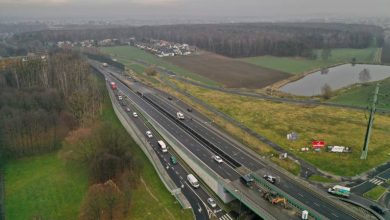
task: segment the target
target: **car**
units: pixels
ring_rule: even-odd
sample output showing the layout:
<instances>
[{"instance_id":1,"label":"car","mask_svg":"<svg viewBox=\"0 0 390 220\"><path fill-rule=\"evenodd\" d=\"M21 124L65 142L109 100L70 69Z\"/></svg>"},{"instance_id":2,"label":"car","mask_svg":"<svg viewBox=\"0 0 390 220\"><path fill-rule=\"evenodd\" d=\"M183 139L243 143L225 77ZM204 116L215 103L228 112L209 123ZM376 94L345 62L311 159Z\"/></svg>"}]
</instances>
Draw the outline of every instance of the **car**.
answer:
<instances>
[{"instance_id":1,"label":"car","mask_svg":"<svg viewBox=\"0 0 390 220\"><path fill-rule=\"evenodd\" d=\"M133 112L133 117L138 117L138 114L135 112Z\"/></svg>"},{"instance_id":2,"label":"car","mask_svg":"<svg viewBox=\"0 0 390 220\"><path fill-rule=\"evenodd\" d=\"M192 112L194 110L191 108L187 108L188 113L189 112Z\"/></svg>"},{"instance_id":3,"label":"car","mask_svg":"<svg viewBox=\"0 0 390 220\"><path fill-rule=\"evenodd\" d=\"M151 131L146 131L146 133L147 137L152 138L153 136Z\"/></svg>"},{"instance_id":4,"label":"car","mask_svg":"<svg viewBox=\"0 0 390 220\"><path fill-rule=\"evenodd\" d=\"M370 205L370 208L379 214L382 215L384 214L383 210L379 207L375 205Z\"/></svg>"},{"instance_id":5,"label":"car","mask_svg":"<svg viewBox=\"0 0 390 220\"><path fill-rule=\"evenodd\" d=\"M172 96L171 98L169 95L168 100L172 100Z\"/></svg>"},{"instance_id":6,"label":"car","mask_svg":"<svg viewBox=\"0 0 390 220\"><path fill-rule=\"evenodd\" d=\"M248 187L251 187L254 181L253 177L249 174L245 175L244 175L240 177L241 182Z\"/></svg>"},{"instance_id":7,"label":"car","mask_svg":"<svg viewBox=\"0 0 390 220\"><path fill-rule=\"evenodd\" d=\"M170 160L173 165L177 164L177 160L175 156L172 155L170 158Z\"/></svg>"},{"instance_id":8,"label":"car","mask_svg":"<svg viewBox=\"0 0 390 220\"><path fill-rule=\"evenodd\" d=\"M215 155L212 157L216 162L221 163L223 162L222 158L216 155Z\"/></svg>"},{"instance_id":9,"label":"car","mask_svg":"<svg viewBox=\"0 0 390 220\"><path fill-rule=\"evenodd\" d=\"M120 95L118 95L118 100L123 100L123 97Z\"/></svg>"},{"instance_id":10,"label":"car","mask_svg":"<svg viewBox=\"0 0 390 220\"><path fill-rule=\"evenodd\" d=\"M263 175L264 179L273 184L277 183L276 182L276 178L270 175L264 175L264 177Z\"/></svg>"},{"instance_id":11,"label":"car","mask_svg":"<svg viewBox=\"0 0 390 220\"><path fill-rule=\"evenodd\" d=\"M217 205L214 199L212 198L208 198L207 201L209 205L213 208L215 208Z\"/></svg>"},{"instance_id":12,"label":"car","mask_svg":"<svg viewBox=\"0 0 390 220\"><path fill-rule=\"evenodd\" d=\"M126 111L129 112L131 111L129 107L126 107Z\"/></svg>"}]
</instances>

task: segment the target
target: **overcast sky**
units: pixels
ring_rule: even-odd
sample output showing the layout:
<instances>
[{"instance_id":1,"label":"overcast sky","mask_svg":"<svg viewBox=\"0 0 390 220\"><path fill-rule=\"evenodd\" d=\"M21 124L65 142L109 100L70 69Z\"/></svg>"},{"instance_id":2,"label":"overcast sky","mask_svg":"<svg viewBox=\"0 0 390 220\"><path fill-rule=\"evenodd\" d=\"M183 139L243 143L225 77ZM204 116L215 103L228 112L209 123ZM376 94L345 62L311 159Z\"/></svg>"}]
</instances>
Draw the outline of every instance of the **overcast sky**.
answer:
<instances>
[{"instance_id":1,"label":"overcast sky","mask_svg":"<svg viewBox=\"0 0 390 220\"><path fill-rule=\"evenodd\" d=\"M0 0L0 17L12 16L13 17L25 17L37 18L46 17L54 17L58 18L65 17L90 18L102 19L109 18L125 19L130 18L138 18L143 19L147 18L156 19L159 17L184 18L225 17L247 17L245 16L281 18L294 16L297 17L324 17L329 16L338 17L357 16L361 17L384 16L390 16L390 0Z\"/></svg>"}]
</instances>

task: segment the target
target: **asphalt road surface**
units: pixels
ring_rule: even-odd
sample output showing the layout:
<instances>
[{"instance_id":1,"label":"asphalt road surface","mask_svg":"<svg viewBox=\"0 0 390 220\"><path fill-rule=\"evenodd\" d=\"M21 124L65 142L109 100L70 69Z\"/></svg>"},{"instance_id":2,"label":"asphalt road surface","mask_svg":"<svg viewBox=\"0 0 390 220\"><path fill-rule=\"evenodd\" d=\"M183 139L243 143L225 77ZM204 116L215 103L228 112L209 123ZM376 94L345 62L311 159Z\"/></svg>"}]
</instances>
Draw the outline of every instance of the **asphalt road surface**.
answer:
<instances>
[{"instance_id":1,"label":"asphalt road surface","mask_svg":"<svg viewBox=\"0 0 390 220\"><path fill-rule=\"evenodd\" d=\"M299 184L294 184L280 172L270 168L265 164L245 151L234 145L221 136L218 135L209 129L200 122L196 120L180 122L166 114L168 110L173 111L171 114L176 114L177 110L174 111L172 107L165 101L158 101L157 98L153 98L152 102L156 102L167 111L162 112L145 99L135 93L125 85L117 80L113 80L117 83L118 89L122 91L125 95L139 106L152 117L170 133L213 170L222 177L231 180L235 180L240 176L234 168L228 163L224 163L220 164L216 163L210 158L216 153L213 152L193 136L192 132L180 125L180 123L186 123L186 127L190 126L191 130L195 130L210 143L218 148L234 159L254 172L263 168L270 169L267 173L278 177L279 181L277 186L304 204L315 210L319 213L331 219L354 219L353 217L336 207L325 199L320 199L314 194ZM131 88L135 91L139 91L150 99L158 91L150 89L139 83L134 83Z\"/></svg>"},{"instance_id":2,"label":"asphalt road surface","mask_svg":"<svg viewBox=\"0 0 390 220\"><path fill-rule=\"evenodd\" d=\"M174 182L178 188L181 188L181 190L190 203L197 220L207 220L212 213L219 219L225 219L227 220L231 218L225 211L221 209L219 205L213 208L207 202L207 198L212 198L204 189L205 186L201 186L196 189L191 186L186 179L186 178L189 173L180 163L180 160L177 164L173 165L170 159L173 154L171 149L169 152L163 153L157 143L158 140L163 140L163 138L155 131L151 125L146 122L146 121L135 107L129 100L124 100L121 104L124 111L129 107L128 117L133 121L136 126L144 135L144 139L148 141L151 145L155 151L159 158L162 165L166 168L168 173L170 177ZM146 136L146 131L151 131L154 136L150 138ZM132 116L133 112L138 112L138 116L136 119L133 115Z\"/></svg>"}]
</instances>

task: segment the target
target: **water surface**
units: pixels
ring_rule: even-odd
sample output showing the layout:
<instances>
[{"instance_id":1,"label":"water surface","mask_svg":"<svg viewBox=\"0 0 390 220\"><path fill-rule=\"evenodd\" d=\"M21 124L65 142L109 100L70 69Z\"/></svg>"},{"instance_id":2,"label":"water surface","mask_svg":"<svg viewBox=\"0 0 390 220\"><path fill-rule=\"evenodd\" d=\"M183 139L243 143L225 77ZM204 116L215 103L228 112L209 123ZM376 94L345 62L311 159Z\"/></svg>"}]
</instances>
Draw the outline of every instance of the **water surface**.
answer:
<instances>
[{"instance_id":1,"label":"water surface","mask_svg":"<svg viewBox=\"0 0 390 220\"><path fill-rule=\"evenodd\" d=\"M313 96L322 94L322 89L325 84L329 85L332 91L345 87L358 83L370 82L382 80L386 78L390 77L390 66L379 65L361 64L351 65L353 64L345 64L339 66L333 67L328 69L327 73L319 71L312 73L306 76L299 80L289 83L285 85L280 88L281 91L295 95L304 96ZM363 72L365 68L367 71Z\"/></svg>"}]
</instances>

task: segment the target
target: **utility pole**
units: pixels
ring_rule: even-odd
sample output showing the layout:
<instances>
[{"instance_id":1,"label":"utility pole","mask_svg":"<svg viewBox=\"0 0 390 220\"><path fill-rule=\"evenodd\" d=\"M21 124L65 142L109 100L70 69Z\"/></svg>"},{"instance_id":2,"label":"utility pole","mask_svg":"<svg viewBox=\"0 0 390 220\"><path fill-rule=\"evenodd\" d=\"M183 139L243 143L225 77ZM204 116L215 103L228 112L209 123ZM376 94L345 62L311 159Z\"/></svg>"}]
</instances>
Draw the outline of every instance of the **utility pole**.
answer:
<instances>
[{"instance_id":1,"label":"utility pole","mask_svg":"<svg viewBox=\"0 0 390 220\"><path fill-rule=\"evenodd\" d=\"M377 98L379 91L379 84L380 86L379 82L376 86L374 94L374 96L372 104L370 111L369 121L368 122L367 127L364 144L362 153L360 159L366 159L367 157L368 151L368 147L370 139L371 134L372 126L374 119L374 115L376 111Z\"/></svg>"}]
</instances>

